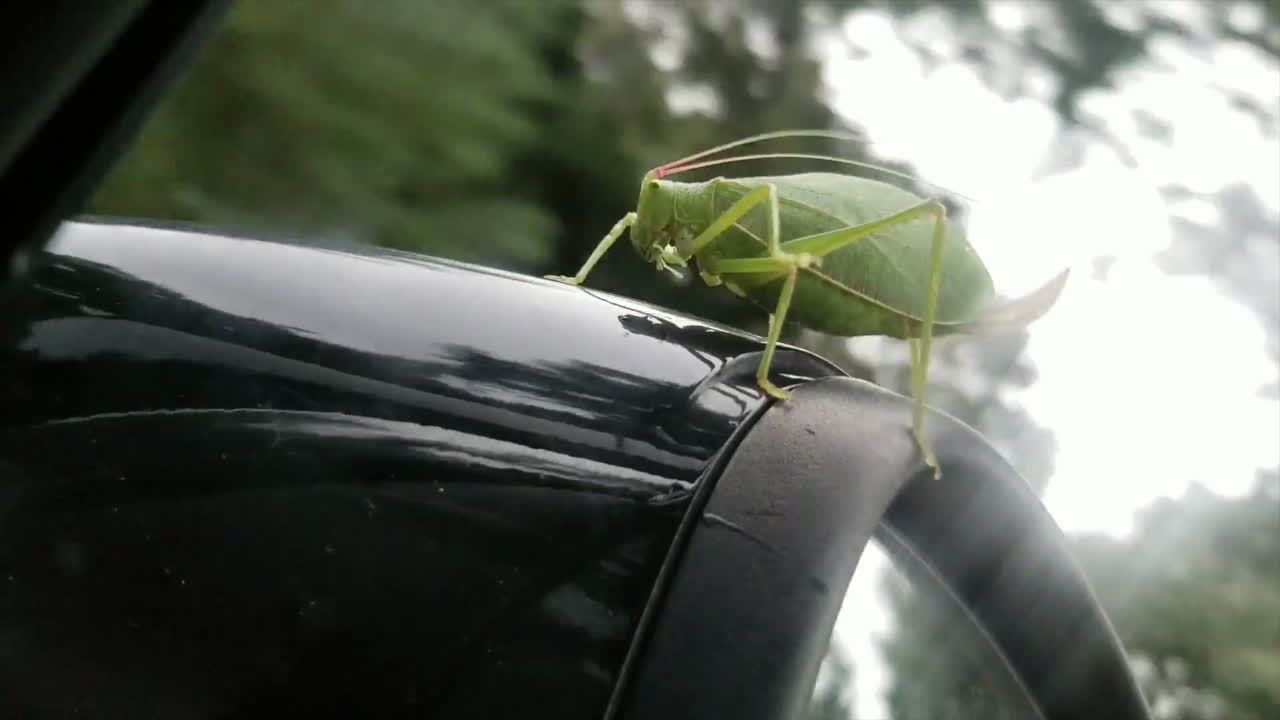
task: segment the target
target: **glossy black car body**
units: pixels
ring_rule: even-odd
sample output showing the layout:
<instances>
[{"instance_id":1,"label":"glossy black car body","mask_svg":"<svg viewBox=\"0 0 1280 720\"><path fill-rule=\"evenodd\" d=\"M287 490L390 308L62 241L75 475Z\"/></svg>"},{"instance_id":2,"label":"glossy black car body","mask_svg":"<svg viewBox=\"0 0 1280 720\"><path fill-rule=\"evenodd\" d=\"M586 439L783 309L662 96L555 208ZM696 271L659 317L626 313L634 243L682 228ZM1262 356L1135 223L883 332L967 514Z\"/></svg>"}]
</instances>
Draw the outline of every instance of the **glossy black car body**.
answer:
<instances>
[{"instance_id":1,"label":"glossy black car body","mask_svg":"<svg viewBox=\"0 0 1280 720\"><path fill-rule=\"evenodd\" d=\"M349 712L465 708L464 716L489 716L537 706L560 718L607 701L656 577L695 488L762 404L745 356L759 349L754 339L544 281L356 248L340 251L124 225L68 224L34 264L4 346L10 418L4 453L26 482L11 489L1 560L9 581L5 623L29 653L7 681L34 688L25 678L80 674L84 682L29 697L32 712L68 697L101 698L101 712L122 715L159 684L176 703L212 708L346 708ZM791 353L789 365L809 378L832 370L808 356Z\"/></svg>"},{"instance_id":2,"label":"glossy black car body","mask_svg":"<svg viewBox=\"0 0 1280 720\"><path fill-rule=\"evenodd\" d=\"M972 431L940 415L931 424L947 481L932 482L910 440L904 399L845 377L813 355L788 348L777 358L778 381L797 390L786 406L765 401L753 382L759 339L616 297L520 276L366 248L320 248L192 230L105 223L62 223L220 4L134 1L110 4L55 2L5 27L5 68L35 80L27 95L3 84L15 113L0 121L0 192L11 254L0 332L0 715L16 717L453 717L781 718L794 716L807 699L848 579L873 531L930 567L984 632L1046 718L1146 717L1118 644L1047 514L1008 466Z\"/></svg>"}]
</instances>

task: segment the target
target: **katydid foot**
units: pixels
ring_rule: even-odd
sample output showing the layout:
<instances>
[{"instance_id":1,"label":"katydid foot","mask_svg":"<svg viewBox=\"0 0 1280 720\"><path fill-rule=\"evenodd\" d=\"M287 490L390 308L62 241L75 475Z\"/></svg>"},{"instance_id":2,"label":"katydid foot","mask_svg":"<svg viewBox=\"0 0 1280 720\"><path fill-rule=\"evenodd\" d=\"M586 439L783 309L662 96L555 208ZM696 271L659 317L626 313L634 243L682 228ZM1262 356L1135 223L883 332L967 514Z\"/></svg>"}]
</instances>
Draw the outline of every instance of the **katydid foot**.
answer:
<instances>
[{"instance_id":1,"label":"katydid foot","mask_svg":"<svg viewBox=\"0 0 1280 720\"><path fill-rule=\"evenodd\" d=\"M555 281L574 286L580 285L582 283L574 277L558 275L544 275L542 278Z\"/></svg>"}]
</instances>

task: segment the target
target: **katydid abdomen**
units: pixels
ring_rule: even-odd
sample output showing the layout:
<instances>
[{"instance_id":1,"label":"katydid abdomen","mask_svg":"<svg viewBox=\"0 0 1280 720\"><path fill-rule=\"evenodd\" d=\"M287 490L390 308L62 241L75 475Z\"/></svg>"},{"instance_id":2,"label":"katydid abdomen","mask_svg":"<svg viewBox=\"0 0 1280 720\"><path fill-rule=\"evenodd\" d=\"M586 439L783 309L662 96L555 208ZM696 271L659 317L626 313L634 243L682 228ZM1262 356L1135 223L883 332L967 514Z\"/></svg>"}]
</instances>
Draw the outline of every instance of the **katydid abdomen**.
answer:
<instances>
[{"instance_id":1,"label":"katydid abdomen","mask_svg":"<svg viewBox=\"0 0 1280 720\"><path fill-rule=\"evenodd\" d=\"M888 228L822 255L815 265L800 269L787 319L814 330L838 336L881 335L901 338L916 337L925 311L930 249L934 218L926 215ZM785 249L786 241L870 222L920 203L923 199L903 189L870 179L827 173L811 173L787 176L717 179L702 183L670 183L675 202L674 219L690 219L682 235L693 238L750 191L771 183L778 188L781 238ZM976 317L992 300L993 288L989 274L958 226L948 224L940 271L934 334L950 333ZM723 258L767 257L768 212L762 203L693 257L704 268ZM776 306L786 273L738 273L723 279L728 287L771 313Z\"/></svg>"}]
</instances>

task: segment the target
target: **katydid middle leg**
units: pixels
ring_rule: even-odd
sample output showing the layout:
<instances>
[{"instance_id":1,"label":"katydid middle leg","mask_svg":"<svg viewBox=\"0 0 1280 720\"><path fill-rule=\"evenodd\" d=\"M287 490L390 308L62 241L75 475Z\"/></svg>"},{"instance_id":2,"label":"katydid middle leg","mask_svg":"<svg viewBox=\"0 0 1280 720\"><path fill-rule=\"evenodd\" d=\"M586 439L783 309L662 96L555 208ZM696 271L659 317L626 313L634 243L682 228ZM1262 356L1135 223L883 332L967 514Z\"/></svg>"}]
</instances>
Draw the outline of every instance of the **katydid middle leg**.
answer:
<instances>
[{"instance_id":1,"label":"katydid middle leg","mask_svg":"<svg viewBox=\"0 0 1280 720\"><path fill-rule=\"evenodd\" d=\"M811 261L808 255L791 253L784 250L781 241L780 213L776 186L768 185L744 196L719 217L689 245L689 253L696 253L717 236L730 228L743 215L762 200L760 190L767 201L768 237L767 242L769 253L768 257L720 259L710 261L703 270L704 274L717 278L725 274L785 274L775 311L771 313L766 345L757 372L757 383L767 394L785 401L791 394L775 384L767 377L796 285L799 270Z\"/></svg>"},{"instance_id":2,"label":"katydid middle leg","mask_svg":"<svg viewBox=\"0 0 1280 720\"><path fill-rule=\"evenodd\" d=\"M757 382L766 393L780 400L790 399L790 393L774 384L768 377L772 361L792 298L800 269L806 264L803 260L784 255L779 257L724 259L709 262L709 271L716 275L751 274L785 274L775 311L769 315L769 327L765 349L757 369Z\"/></svg>"}]
</instances>

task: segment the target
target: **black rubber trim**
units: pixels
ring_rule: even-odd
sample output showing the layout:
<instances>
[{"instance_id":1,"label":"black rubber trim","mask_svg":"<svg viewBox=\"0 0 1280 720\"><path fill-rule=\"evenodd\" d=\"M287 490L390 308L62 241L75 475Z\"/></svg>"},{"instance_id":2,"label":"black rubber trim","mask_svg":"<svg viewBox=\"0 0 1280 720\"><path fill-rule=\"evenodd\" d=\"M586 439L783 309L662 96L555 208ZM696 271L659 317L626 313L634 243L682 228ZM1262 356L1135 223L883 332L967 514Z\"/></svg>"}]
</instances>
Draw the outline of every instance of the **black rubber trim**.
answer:
<instances>
[{"instance_id":1,"label":"black rubber trim","mask_svg":"<svg viewBox=\"0 0 1280 720\"><path fill-rule=\"evenodd\" d=\"M10 162L114 44L123 30L136 19L147 0L46 0L39 3L15 3L6 8L5 21L0 27L0 106L6 110L0 114L0 169L7 168Z\"/></svg>"},{"instance_id":2,"label":"black rubber trim","mask_svg":"<svg viewBox=\"0 0 1280 720\"><path fill-rule=\"evenodd\" d=\"M791 401L773 405L742 440L704 508L651 629L619 716L631 720L691 718L777 719L798 717L808 702L840 605L862 550L874 533L887 531L931 568L979 622L1048 720L1149 719L1118 641L1056 528L1023 481L980 436L953 418L932 413L930 435L946 475L936 482L924 466L909 433L910 401L873 385L848 378L826 378L797 387Z\"/></svg>"},{"instance_id":3,"label":"black rubber trim","mask_svg":"<svg viewBox=\"0 0 1280 720\"><path fill-rule=\"evenodd\" d=\"M667 718L791 718L806 704L855 563L904 477L918 462L910 453L910 436L875 438L889 449L863 442L857 435L836 432L854 411L863 425L902 428L897 404L847 396L862 385L843 377L801 385L789 402L773 404L742 441L715 487L667 594L621 716L633 720ZM910 457L909 464L890 460Z\"/></svg>"},{"instance_id":4,"label":"black rubber trim","mask_svg":"<svg viewBox=\"0 0 1280 720\"><path fill-rule=\"evenodd\" d=\"M618 717L639 663L644 654L665 598L693 534L718 481L743 440L772 404L773 400L764 400L733 433L717 453L696 485L693 495L650 593L650 600L637 625L632 645L625 659L603 718L613 720ZM785 345L780 347L773 364L774 379L783 387L795 386L787 380L799 377L841 376L843 371L828 361L806 350ZM746 371L752 379L758 362L758 354L742 356L735 363L737 372ZM722 376L709 378L708 382L725 382L734 369L727 367Z\"/></svg>"},{"instance_id":5,"label":"black rubber trim","mask_svg":"<svg viewBox=\"0 0 1280 720\"><path fill-rule=\"evenodd\" d=\"M936 415L940 429L935 442L947 472L940 482L921 476L906 485L883 519L887 547L909 551L932 571L990 639L1047 720L1083 720L1096 718L1147 720L1150 716L1113 628L1072 555L1068 542L1032 490L995 450L973 430L956 421Z\"/></svg>"},{"instance_id":6,"label":"black rubber trim","mask_svg":"<svg viewBox=\"0 0 1280 720\"><path fill-rule=\"evenodd\" d=\"M230 0L198 0L107 3L77 2L38 3L25 8L0 36L25 31L20 50L4 53L7 70L34 73L24 84L40 87L42 74L49 75L47 91L23 97L23 106L12 108L13 120L0 124L6 130L0 167L0 215L6 219L5 269L14 272L14 254L39 248L64 217L76 212L141 125L142 121L223 14ZM76 62L42 63L38 59L53 52Z\"/></svg>"}]
</instances>

